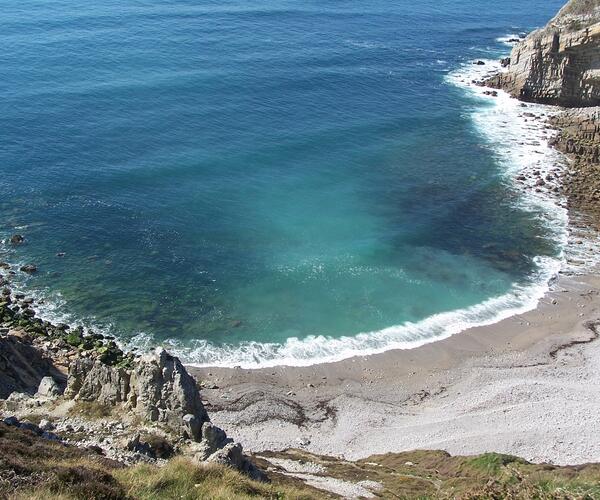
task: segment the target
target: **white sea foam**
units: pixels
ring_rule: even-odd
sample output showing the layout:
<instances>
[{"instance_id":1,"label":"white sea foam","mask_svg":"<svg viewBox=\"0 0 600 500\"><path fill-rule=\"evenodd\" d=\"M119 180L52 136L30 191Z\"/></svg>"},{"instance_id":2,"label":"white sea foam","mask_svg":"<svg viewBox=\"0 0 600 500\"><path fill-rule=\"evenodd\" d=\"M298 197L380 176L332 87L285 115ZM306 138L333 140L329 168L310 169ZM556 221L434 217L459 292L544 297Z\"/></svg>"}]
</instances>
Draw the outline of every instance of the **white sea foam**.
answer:
<instances>
[{"instance_id":1,"label":"white sea foam","mask_svg":"<svg viewBox=\"0 0 600 500\"><path fill-rule=\"evenodd\" d=\"M594 240L597 235L592 229L575 229L569 226L569 215L565 198L553 189L560 184L560 176L564 174L568 164L568 159L549 144L558 132L548 128L547 119L561 112L556 107L538 104L524 104L502 91L497 91L497 96L489 95L492 89L474 84L487 76L503 70L497 60L484 60L484 65L466 64L448 75L447 81L474 95L478 101L469 112L477 131L491 148L502 166L507 182L511 182L522 195L514 201L522 208L535 212L564 253L561 255L563 271L575 274L585 272L600 263L600 257ZM544 180L544 186L537 186L539 179Z\"/></svg>"},{"instance_id":2,"label":"white sea foam","mask_svg":"<svg viewBox=\"0 0 600 500\"><path fill-rule=\"evenodd\" d=\"M496 38L496 41L504 44L511 47L515 45L517 41L522 39L522 38L521 34L520 34L511 33L504 36Z\"/></svg>"},{"instance_id":3,"label":"white sea foam","mask_svg":"<svg viewBox=\"0 0 600 500\"><path fill-rule=\"evenodd\" d=\"M383 352L393 349L408 349L446 338L472 327L492 324L517 314L521 314L534 308L547 291L547 283L558 271L561 264L560 259L538 258L539 275L535 277L534 284L525 286L516 286L508 293L462 310L440 313L416 323L409 322L377 331L361 333L357 335L338 338L326 336L311 336L303 339L289 338L284 344L270 343L245 342L240 345L218 346L202 340L194 341L191 346L183 347L178 341L172 341L168 347L192 365L199 366L239 366L245 368L255 368L281 365L296 366L308 366L314 364L338 361L356 356L364 356ZM146 341L147 337L143 336L139 340Z\"/></svg>"}]
</instances>

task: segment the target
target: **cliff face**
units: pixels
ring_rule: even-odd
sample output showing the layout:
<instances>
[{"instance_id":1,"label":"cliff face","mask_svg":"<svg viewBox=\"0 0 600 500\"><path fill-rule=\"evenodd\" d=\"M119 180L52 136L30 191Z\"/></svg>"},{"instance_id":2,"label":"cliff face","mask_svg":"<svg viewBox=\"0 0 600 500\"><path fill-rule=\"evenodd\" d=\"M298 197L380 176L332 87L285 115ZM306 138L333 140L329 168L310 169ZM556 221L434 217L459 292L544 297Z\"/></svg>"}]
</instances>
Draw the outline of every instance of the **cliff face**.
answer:
<instances>
[{"instance_id":1,"label":"cliff face","mask_svg":"<svg viewBox=\"0 0 600 500\"><path fill-rule=\"evenodd\" d=\"M562 181L569 208L574 212L576 222L600 228L600 0L570 0L544 28L534 31L514 47L509 58L502 61L505 70L486 81L484 85L504 90L520 100L569 107L551 119L551 124L560 131L553 145L573 159Z\"/></svg>"},{"instance_id":2,"label":"cliff face","mask_svg":"<svg viewBox=\"0 0 600 500\"><path fill-rule=\"evenodd\" d=\"M552 118L549 122L559 130L554 146L572 159L570 166L563 180L564 193L567 197L569 208L575 210L578 215L584 217L583 223L600 229L600 107L587 107L585 108L575 108L566 110Z\"/></svg>"},{"instance_id":3,"label":"cliff face","mask_svg":"<svg viewBox=\"0 0 600 500\"><path fill-rule=\"evenodd\" d=\"M532 33L514 47L507 65L507 71L497 75L487 82L488 85L505 90L515 97L527 101L574 107L595 106L600 105L600 0L571 0L545 27Z\"/></svg>"}]
</instances>

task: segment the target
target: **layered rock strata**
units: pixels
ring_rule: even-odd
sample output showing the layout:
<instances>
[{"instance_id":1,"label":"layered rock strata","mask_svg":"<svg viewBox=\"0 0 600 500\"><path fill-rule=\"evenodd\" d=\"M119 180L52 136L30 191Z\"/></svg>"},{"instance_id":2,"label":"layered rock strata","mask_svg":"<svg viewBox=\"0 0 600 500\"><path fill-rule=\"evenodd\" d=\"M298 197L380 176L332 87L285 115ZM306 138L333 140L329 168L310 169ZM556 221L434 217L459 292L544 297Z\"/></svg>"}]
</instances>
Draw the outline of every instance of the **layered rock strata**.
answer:
<instances>
[{"instance_id":1,"label":"layered rock strata","mask_svg":"<svg viewBox=\"0 0 600 500\"><path fill-rule=\"evenodd\" d=\"M545 28L533 32L513 48L510 58L502 61L507 70L496 75L486 83L490 86L503 89L515 97L527 101L573 107L600 106L600 2L596 0L571 0Z\"/></svg>"},{"instance_id":2,"label":"layered rock strata","mask_svg":"<svg viewBox=\"0 0 600 500\"><path fill-rule=\"evenodd\" d=\"M600 228L600 108L595 107L591 108L578 108L566 110L550 119L550 124L559 129L559 133L553 144L558 149L568 155L572 160L567 173L563 179L564 192L567 196L569 207L577 212L590 216L586 222Z\"/></svg>"}]
</instances>

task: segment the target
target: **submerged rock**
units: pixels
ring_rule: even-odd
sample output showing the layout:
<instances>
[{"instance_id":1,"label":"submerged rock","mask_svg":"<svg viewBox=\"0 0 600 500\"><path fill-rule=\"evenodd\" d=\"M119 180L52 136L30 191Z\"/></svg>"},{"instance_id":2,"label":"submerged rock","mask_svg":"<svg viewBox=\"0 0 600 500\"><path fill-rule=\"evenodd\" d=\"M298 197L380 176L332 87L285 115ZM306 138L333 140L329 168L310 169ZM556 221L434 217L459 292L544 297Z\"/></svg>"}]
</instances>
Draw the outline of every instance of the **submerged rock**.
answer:
<instances>
[{"instance_id":1,"label":"submerged rock","mask_svg":"<svg viewBox=\"0 0 600 500\"><path fill-rule=\"evenodd\" d=\"M19 245L23 243L24 242L24 238L22 235L18 234L15 234L10 237L9 242L13 245Z\"/></svg>"},{"instance_id":2,"label":"submerged rock","mask_svg":"<svg viewBox=\"0 0 600 500\"><path fill-rule=\"evenodd\" d=\"M20 271L24 272L28 274L33 274L37 272L37 266L36 266L32 264L27 264L20 267Z\"/></svg>"}]
</instances>

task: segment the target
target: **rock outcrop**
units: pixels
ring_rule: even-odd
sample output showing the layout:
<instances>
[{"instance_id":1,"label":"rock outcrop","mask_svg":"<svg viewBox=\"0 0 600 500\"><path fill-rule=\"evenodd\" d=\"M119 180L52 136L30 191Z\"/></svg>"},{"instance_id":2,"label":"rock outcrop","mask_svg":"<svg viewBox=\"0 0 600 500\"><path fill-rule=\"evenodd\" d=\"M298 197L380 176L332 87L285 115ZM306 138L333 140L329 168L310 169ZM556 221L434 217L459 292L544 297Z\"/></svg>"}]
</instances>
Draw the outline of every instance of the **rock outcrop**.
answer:
<instances>
[{"instance_id":1,"label":"rock outcrop","mask_svg":"<svg viewBox=\"0 0 600 500\"><path fill-rule=\"evenodd\" d=\"M569 207L585 217L583 222L600 229L600 107L578 108L565 110L551 119L550 123L558 129L559 133L554 142L555 147L569 156L572 160L567 173L563 180L564 191L567 196Z\"/></svg>"},{"instance_id":2,"label":"rock outcrop","mask_svg":"<svg viewBox=\"0 0 600 500\"><path fill-rule=\"evenodd\" d=\"M600 0L571 0L546 27L533 32L522 41L516 44L509 59L504 60L505 71L498 74L485 83L490 86L503 89L520 100L573 107L600 106Z\"/></svg>"},{"instance_id":3,"label":"rock outcrop","mask_svg":"<svg viewBox=\"0 0 600 500\"><path fill-rule=\"evenodd\" d=\"M132 369L108 365L98 359L80 358L74 361L69 368L68 386L65 392L65 397L86 401L94 401L108 406L122 405L146 421L159 423L175 434L197 441L201 440L202 425L209 420L200 398L199 392L194 381L178 358L172 356L163 349L157 349L154 353L144 356L137 360Z\"/></svg>"},{"instance_id":4,"label":"rock outcrop","mask_svg":"<svg viewBox=\"0 0 600 500\"><path fill-rule=\"evenodd\" d=\"M33 394L37 391L44 377L51 376L57 382L57 386L65 383L65 376L56 369L50 360L42 356L36 348L21 341L20 337L11 335L0 337L0 399L7 399L12 392Z\"/></svg>"},{"instance_id":5,"label":"rock outcrop","mask_svg":"<svg viewBox=\"0 0 600 500\"><path fill-rule=\"evenodd\" d=\"M144 422L157 424L169 434L178 439L188 440L187 451L199 462L215 462L233 467L244 472L257 479L262 478L262 473L244 456L242 446L229 438L223 430L211 423L204 407L195 381L189 374L178 358L171 355L161 347L152 353L135 360L131 367L106 364L98 358L78 358L69 367L68 384L64 394L68 398L114 407L120 407L126 412L134 414ZM139 450L148 447L138 438L128 443L128 449Z\"/></svg>"},{"instance_id":6,"label":"rock outcrop","mask_svg":"<svg viewBox=\"0 0 600 500\"><path fill-rule=\"evenodd\" d=\"M564 193L567 197L569 208L575 211L575 221L600 228L600 39L600 0L570 0L545 27L533 32L514 46L510 57L502 60L503 70L481 84L504 90L520 100L561 106L569 109L557 114L550 119L550 124L560 131L553 145L573 160L563 180Z\"/></svg>"}]
</instances>

